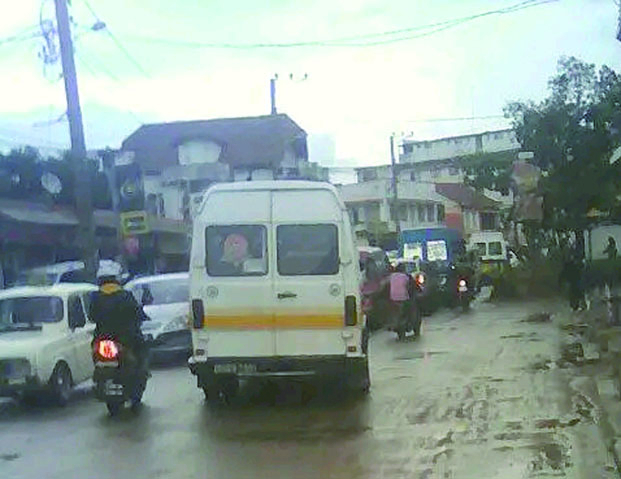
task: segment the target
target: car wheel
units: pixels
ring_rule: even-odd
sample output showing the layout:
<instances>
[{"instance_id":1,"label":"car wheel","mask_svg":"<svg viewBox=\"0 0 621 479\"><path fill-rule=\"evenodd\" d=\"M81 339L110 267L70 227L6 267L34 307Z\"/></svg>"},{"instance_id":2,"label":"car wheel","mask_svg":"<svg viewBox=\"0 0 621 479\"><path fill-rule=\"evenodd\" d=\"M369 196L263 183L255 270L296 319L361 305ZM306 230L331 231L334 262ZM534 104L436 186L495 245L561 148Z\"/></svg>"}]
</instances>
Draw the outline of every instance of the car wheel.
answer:
<instances>
[{"instance_id":1,"label":"car wheel","mask_svg":"<svg viewBox=\"0 0 621 479\"><path fill-rule=\"evenodd\" d=\"M50 381L50 387L53 401L60 406L66 406L71 396L72 384L72 377L71 372L66 363L58 363L53 372Z\"/></svg>"}]
</instances>

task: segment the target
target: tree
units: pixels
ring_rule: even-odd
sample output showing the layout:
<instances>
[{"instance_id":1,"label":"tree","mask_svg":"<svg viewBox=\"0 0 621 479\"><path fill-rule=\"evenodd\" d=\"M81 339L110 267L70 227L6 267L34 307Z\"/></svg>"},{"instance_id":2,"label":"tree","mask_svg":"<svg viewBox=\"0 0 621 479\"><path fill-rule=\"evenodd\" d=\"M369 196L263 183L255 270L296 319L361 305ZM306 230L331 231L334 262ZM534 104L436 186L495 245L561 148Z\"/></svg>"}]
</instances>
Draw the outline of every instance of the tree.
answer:
<instances>
[{"instance_id":1,"label":"tree","mask_svg":"<svg viewBox=\"0 0 621 479\"><path fill-rule=\"evenodd\" d=\"M544 198L544 227L559 230L582 230L586 224L588 211L595 209L609 213L618 208L618 194L621 190L619 165L610 165L609 159L614 147L621 139L621 78L606 65L596 72L595 66L572 57L559 60L557 74L549 80L550 95L540 103L528 102L515 102L508 105L504 113L512 119L517 138L524 150L534 152L533 164L541 168L543 175L541 187Z\"/></svg>"},{"instance_id":2,"label":"tree","mask_svg":"<svg viewBox=\"0 0 621 479\"><path fill-rule=\"evenodd\" d=\"M4 155L0 154L0 197L48 203L58 205L73 205L75 200L74 193L74 178L68 153L59 158L43 158L37 149L30 147L15 149ZM88 164L88 170L92 180L92 193L94 206L98 208L107 209L111 208L110 193L105 175L98 171L98 162L91 160ZM46 188L44 179L46 175L55 179L59 188Z\"/></svg>"}]
</instances>

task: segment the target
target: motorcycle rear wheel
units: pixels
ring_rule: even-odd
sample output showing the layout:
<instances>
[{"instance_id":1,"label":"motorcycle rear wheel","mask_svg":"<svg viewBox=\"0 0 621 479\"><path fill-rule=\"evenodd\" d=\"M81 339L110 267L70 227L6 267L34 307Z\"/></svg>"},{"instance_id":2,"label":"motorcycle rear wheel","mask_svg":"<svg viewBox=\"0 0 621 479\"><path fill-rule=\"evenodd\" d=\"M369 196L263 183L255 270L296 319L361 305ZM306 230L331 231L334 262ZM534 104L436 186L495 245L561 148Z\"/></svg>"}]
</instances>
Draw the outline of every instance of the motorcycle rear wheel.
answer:
<instances>
[{"instance_id":1,"label":"motorcycle rear wheel","mask_svg":"<svg viewBox=\"0 0 621 479\"><path fill-rule=\"evenodd\" d=\"M117 416L119 413L123 405L123 402L115 401L110 400L106 402L106 406L110 416Z\"/></svg>"}]
</instances>

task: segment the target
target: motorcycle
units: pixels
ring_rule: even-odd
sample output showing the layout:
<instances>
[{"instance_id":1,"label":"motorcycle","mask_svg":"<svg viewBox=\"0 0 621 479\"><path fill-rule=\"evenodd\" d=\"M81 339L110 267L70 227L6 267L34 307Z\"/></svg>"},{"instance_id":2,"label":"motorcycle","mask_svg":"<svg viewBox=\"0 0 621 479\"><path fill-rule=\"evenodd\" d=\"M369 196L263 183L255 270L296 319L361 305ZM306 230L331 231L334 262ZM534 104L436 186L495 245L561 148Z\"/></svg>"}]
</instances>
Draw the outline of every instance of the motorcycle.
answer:
<instances>
[{"instance_id":1,"label":"motorcycle","mask_svg":"<svg viewBox=\"0 0 621 479\"><path fill-rule=\"evenodd\" d=\"M140 360L134 351L112 338L105 336L95 338L93 342L93 356L94 368L93 380L95 384L95 396L101 401L105 402L111 416L117 415L126 402L130 401L132 409L136 409L141 403L146 384L150 375L146 366Z\"/></svg>"},{"instance_id":2,"label":"motorcycle","mask_svg":"<svg viewBox=\"0 0 621 479\"><path fill-rule=\"evenodd\" d=\"M390 317L392 318L391 325L389 329L396 332L400 341L404 340L408 332L413 332L416 336L420 336L420 332L422 321L421 299L424 293L424 287L425 277L421 273L414 276L414 290L411 294L411 299L402 303L390 302Z\"/></svg>"},{"instance_id":3,"label":"motorcycle","mask_svg":"<svg viewBox=\"0 0 621 479\"><path fill-rule=\"evenodd\" d=\"M457 282L457 301L463 312L465 312L469 310L471 302L473 298L473 293L472 289L468 283L468 280L464 277L460 277Z\"/></svg>"}]
</instances>

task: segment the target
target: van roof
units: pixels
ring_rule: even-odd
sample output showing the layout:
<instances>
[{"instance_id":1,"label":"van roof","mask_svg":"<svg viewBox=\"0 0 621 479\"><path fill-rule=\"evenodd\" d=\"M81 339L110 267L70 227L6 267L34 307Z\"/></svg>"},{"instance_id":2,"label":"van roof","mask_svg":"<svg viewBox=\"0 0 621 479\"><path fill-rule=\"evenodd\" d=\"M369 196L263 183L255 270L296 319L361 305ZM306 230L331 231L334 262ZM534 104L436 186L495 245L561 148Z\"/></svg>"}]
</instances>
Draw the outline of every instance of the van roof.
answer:
<instances>
[{"instance_id":1,"label":"van roof","mask_svg":"<svg viewBox=\"0 0 621 479\"><path fill-rule=\"evenodd\" d=\"M264 181L245 181L213 184L204 194L202 203L197 212L197 216L200 216L203 212L209 196L215 193L222 192L237 192L260 191L314 191L327 191L332 193L342 211L346 209L345 205L338 191L332 184L325 182L297 180L268 180Z\"/></svg>"},{"instance_id":2,"label":"van roof","mask_svg":"<svg viewBox=\"0 0 621 479\"><path fill-rule=\"evenodd\" d=\"M337 191L335 187L329 183L314 181L292 180L266 180L264 181L246 181L223 183L218 183L210 187L207 191L207 193L218 191L247 191L270 190L329 190L336 193Z\"/></svg>"}]
</instances>

